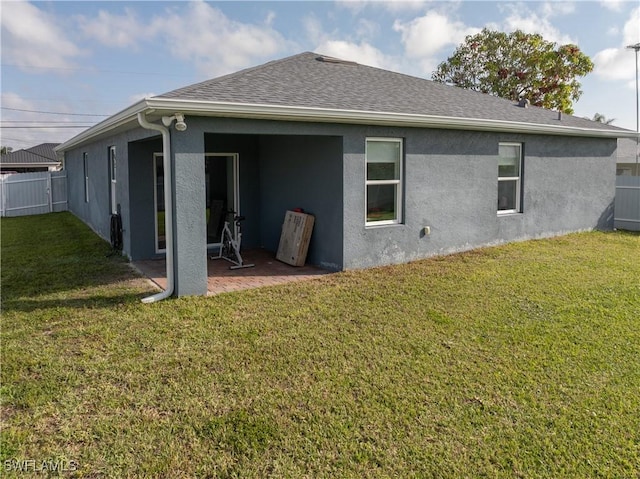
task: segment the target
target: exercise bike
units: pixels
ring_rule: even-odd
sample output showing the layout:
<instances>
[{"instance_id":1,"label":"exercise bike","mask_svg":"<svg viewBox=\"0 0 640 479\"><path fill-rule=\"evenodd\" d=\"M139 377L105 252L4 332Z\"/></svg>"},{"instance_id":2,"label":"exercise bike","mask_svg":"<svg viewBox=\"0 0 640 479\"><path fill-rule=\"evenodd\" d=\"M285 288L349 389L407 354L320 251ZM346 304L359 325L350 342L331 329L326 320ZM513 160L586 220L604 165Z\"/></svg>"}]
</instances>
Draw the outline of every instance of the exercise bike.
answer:
<instances>
[{"instance_id":1,"label":"exercise bike","mask_svg":"<svg viewBox=\"0 0 640 479\"><path fill-rule=\"evenodd\" d=\"M221 236L219 252L217 256L211 256L210 259L223 259L228 261L233 264L230 269L234 269L247 268L255 266L254 264L245 264L240 252L242 235L241 230L241 223L246 218L243 216L239 216L233 211L228 211L226 215L233 215L233 219L237 233L235 238L231 231L229 221L225 220Z\"/></svg>"}]
</instances>

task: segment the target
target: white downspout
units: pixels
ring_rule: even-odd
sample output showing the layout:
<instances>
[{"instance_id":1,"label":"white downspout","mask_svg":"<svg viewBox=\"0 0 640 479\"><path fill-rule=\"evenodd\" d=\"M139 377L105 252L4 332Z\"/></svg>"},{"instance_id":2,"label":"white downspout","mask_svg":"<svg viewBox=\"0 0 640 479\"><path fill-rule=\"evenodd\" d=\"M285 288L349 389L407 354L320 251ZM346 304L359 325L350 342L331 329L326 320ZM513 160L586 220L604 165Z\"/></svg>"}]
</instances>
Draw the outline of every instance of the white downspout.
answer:
<instances>
[{"instance_id":1,"label":"white downspout","mask_svg":"<svg viewBox=\"0 0 640 479\"><path fill-rule=\"evenodd\" d=\"M139 124L146 129L159 131L162 133L163 145L164 190L166 254L166 269L167 285L165 290L151 296L146 297L142 299L142 303L151 303L163 300L171 296L174 290L173 226L172 186L172 178L170 158L170 141L169 130L162 125L151 123L147 121L146 117L142 112L138 112L137 116Z\"/></svg>"}]
</instances>

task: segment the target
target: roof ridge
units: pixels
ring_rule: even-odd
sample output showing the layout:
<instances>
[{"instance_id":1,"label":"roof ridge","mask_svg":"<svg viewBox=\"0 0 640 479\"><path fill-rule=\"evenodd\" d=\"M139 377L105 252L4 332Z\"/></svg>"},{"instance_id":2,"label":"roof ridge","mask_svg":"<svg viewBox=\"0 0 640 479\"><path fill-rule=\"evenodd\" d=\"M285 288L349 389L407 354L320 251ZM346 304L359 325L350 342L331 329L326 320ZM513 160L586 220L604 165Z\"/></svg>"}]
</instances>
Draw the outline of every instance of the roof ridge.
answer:
<instances>
[{"instance_id":1,"label":"roof ridge","mask_svg":"<svg viewBox=\"0 0 640 479\"><path fill-rule=\"evenodd\" d=\"M23 150L36 156L40 157L53 162L58 162L57 157L53 148L60 144L53 142L46 142L31 147ZM43 149L51 146L51 152L52 156L48 156L34 150L39 149Z\"/></svg>"},{"instance_id":2,"label":"roof ridge","mask_svg":"<svg viewBox=\"0 0 640 479\"><path fill-rule=\"evenodd\" d=\"M2 164L18 164L18 163L27 165L35 163L42 164L48 163L49 164L58 164L61 162L56 158L51 158L33 152L28 149L19 149L2 155L1 160Z\"/></svg>"},{"instance_id":3,"label":"roof ridge","mask_svg":"<svg viewBox=\"0 0 640 479\"><path fill-rule=\"evenodd\" d=\"M373 66L353 62L358 66L388 73L417 80L429 82L436 88L449 89L453 88L463 95L486 97L490 97L495 101L500 101L514 105L520 106L518 101L496 95L492 93L486 93L468 88L461 87L457 85L441 82L426 78L414 75ZM529 110L537 109L547 112L561 113L550 108L528 104L525 108ZM603 124L587 118L578 116L575 114L569 114L562 112L562 117L566 116L577 119L583 119L601 125ZM628 130L619 126L608 124L607 127L619 130Z\"/></svg>"}]
</instances>

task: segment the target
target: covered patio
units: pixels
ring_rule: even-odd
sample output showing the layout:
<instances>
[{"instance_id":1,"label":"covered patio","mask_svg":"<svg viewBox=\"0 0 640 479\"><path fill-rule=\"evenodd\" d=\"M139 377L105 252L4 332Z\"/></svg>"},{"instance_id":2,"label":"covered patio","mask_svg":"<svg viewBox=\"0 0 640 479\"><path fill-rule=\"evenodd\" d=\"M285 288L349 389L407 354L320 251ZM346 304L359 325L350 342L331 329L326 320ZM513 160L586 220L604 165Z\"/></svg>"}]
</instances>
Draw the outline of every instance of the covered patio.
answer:
<instances>
[{"instance_id":1,"label":"covered patio","mask_svg":"<svg viewBox=\"0 0 640 479\"><path fill-rule=\"evenodd\" d=\"M171 219L175 283L172 293L177 296L208 294L282 283L326 273L316 268L291 268L276 262L274 256L264 252L278 250L282 226L287 211L299 208L316 217L308 251L307 262L330 271L342 270L343 197L342 192L343 160L343 138L330 128L291 124L284 130L281 124L256 121L250 123L213 117L189 116L187 130L171 134L170 166L165 165L162 138L158 136L128 142L129 177L143 180L129 182L128 199L129 208L123 240L124 250L141 271L166 290L166 266L155 259L164 257L167 246L167 218ZM230 210L246 218L241 225L243 256L257 267L244 271L228 271L229 263L219 265L205 260L208 251L217 250L225 222L231 220ZM165 196L165 183L171 185L168 202Z\"/></svg>"},{"instance_id":2,"label":"covered patio","mask_svg":"<svg viewBox=\"0 0 640 479\"><path fill-rule=\"evenodd\" d=\"M207 295L214 295L222 293L282 284L290 282L306 280L317 278L331 272L311 265L299 267L290 266L275 259L274 253L261 249L253 249L241 252L246 264L255 264L255 267L231 270L230 263L222 259L207 259ZM142 260L133 262L134 267L162 289L166 289L166 264L164 259L156 259L152 260Z\"/></svg>"}]
</instances>

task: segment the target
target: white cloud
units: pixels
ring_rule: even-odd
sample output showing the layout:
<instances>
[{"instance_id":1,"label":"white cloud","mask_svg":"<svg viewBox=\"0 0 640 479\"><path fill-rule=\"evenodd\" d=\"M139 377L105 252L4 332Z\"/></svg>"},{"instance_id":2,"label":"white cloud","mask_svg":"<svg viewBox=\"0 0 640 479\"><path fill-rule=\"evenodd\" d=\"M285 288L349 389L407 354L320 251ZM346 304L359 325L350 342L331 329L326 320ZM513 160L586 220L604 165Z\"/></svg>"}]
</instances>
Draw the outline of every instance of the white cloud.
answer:
<instances>
[{"instance_id":1,"label":"white cloud","mask_svg":"<svg viewBox=\"0 0 640 479\"><path fill-rule=\"evenodd\" d=\"M361 43L371 43L373 39L379 35L380 31L380 25L374 21L364 18L360 18L356 21L354 26L347 35L341 34L339 30L335 29L331 31L325 31L321 20L312 13L303 18L302 22L305 29L306 36L310 43L317 45L322 44L331 40L336 41L341 37L346 37L348 42L352 42L356 40Z\"/></svg>"},{"instance_id":2,"label":"white cloud","mask_svg":"<svg viewBox=\"0 0 640 479\"><path fill-rule=\"evenodd\" d=\"M275 16L272 11L267 14L263 24L252 24L235 21L228 18L218 9L203 1L199 0L172 7L167 7L163 15L157 15L146 22L138 17L132 9L125 9L121 15L100 11L95 18L80 16L76 18L84 35L110 47L127 48L136 48L141 41L156 41L176 58L194 63L197 69L202 73L209 76L215 76L231 72L270 58L290 48L290 44L271 26Z\"/></svg>"},{"instance_id":3,"label":"white cloud","mask_svg":"<svg viewBox=\"0 0 640 479\"><path fill-rule=\"evenodd\" d=\"M378 34L380 30L380 26L375 22L363 18L359 19L355 30L358 37L362 39L372 40Z\"/></svg>"},{"instance_id":4,"label":"white cloud","mask_svg":"<svg viewBox=\"0 0 640 479\"><path fill-rule=\"evenodd\" d=\"M220 10L200 1L189 3L185 14L174 12L153 21L153 28L163 33L168 48L175 57L194 62L200 71L209 75L218 75L237 70L252 64L257 60L272 57L286 48L287 43L280 33L268 26L242 23L228 19Z\"/></svg>"},{"instance_id":5,"label":"white cloud","mask_svg":"<svg viewBox=\"0 0 640 479\"><path fill-rule=\"evenodd\" d=\"M623 40L626 46L627 45L635 44L640 42L640 7L639 7L632 11L629 18L625 23L623 30Z\"/></svg>"},{"instance_id":6,"label":"white cloud","mask_svg":"<svg viewBox=\"0 0 640 479\"><path fill-rule=\"evenodd\" d=\"M304 26L307 37L311 43L316 44L320 43L323 39L325 35L323 29L322 25L319 19L315 15L311 14L303 17L302 23Z\"/></svg>"},{"instance_id":7,"label":"white cloud","mask_svg":"<svg viewBox=\"0 0 640 479\"><path fill-rule=\"evenodd\" d=\"M620 30L618 27L614 26L612 27L610 27L607 31L607 35L612 36L616 36L620 34Z\"/></svg>"},{"instance_id":8,"label":"white cloud","mask_svg":"<svg viewBox=\"0 0 640 479\"><path fill-rule=\"evenodd\" d=\"M551 17L556 15L573 13L574 9L568 5L561 7L562 4L552 4L548 3L542 4L539 13L532 11L520 2L519 4L507 4L501 7L508 14L502 23L502 30L508 32L519 30L531 34L540 34L545 40L561 44L574 44L577 42L568 35L564 34L551 23Z\"/></svg>"},{"instance_id":9,"label":"white cloud","mask_svg":"<svg viewBox=\"0 0 640 479\"><path fill-rule=\"evenodd\" d=\"M307 37L314 46L315 52L329 56L370 66L392 70L397 69L398 64L393 57L385 54L372 44L372 40L379 34L379 24L364 18L358 20L355 27L346 38L336 30L329 32L324 31L322 23L315 15L311 14L303 19Z\"/></svg>"},{"instance_id":10,"label":"white cloud","mask_svg":"<svg viewBox=\"0 0 640 479\"><path fill-rule=\"evenodd\" d=\"M8 136L19 141L3 138L2 142L3 146L13 146L14 150L31 147L44 142L62 142L87 128L83 127L77 129L31 128L3 130L3 137ZM61 122L67 122L75 124L85 124L94 123L96 119L90 119L87 123L86 118L80 118L69 115L45 115L28 111L3 110L2 120L6 122L16 121L27 122L29 126L42 125L52 121ZM2 92L0 102L3 107L20 110L42 110L42 105L29 100L13 92ZM60 100L49 104L48 108L56 112L72 111L69 103ZM4 133L11 131L10 135Z\"/></svg>"},{"instance_id":11,"label":"white cloud","mask_svg":"<svg viewBox=\"0 0 640 479\"><path fill-rule=\"evenodd\" d=\"M462 42L467 35L472 35L479 32L480 29L466 26L464 23L457 21L452 21L446 16L435 11L429 11L426 15L414 19L406 23L396 20L393 27L395 31L400 32L404 46L407 55L414 58L419 58L432 57L445 46L458 44Z\"/></svg>"},{"instance_id":12,"label":"white cloud","mask_svg":"<svg viewBox=\"0 0 640 479\"><path fill-rule=\"evenodd\" d=\"M543 16L547 18L558 15L565 15L570 14L575 12L576 8L574 3L570 2L560 1L561 2L556 1L552 2L545 2L542 6L541 11Z\"/></svg>"},{"instance_id":13,"label":"white cloud","mask_svg":"<svg viewBox=\"0 0 640 479\"><path fill-rule=\"evenodd\" d=\"M602 6L613 11L614 11L618 12L622 10L622 7L625 2L625 0L601 0L600 3Z\"/></svg>"},{"instance_id":14,"label":"white cloud","mask_svg":"<svg viewBox=\"0 0 640 479\"><path fill-rule=\"evenodd\" d=\"M274 24L273 23L277 16L275 12L271 11L267 14L267 16L264 23L265 23L265 25L270 27Z\"/></svg>"},{"instance_id":15,"label":"white cloud","mask_svg":"<svg viewBox=\"0 0 640 479\"><path fill-rule=\"evenodd\" d=\"M634 78L635 72L635 53L626 47L640 42L640 6L632 11L630 15L622 29L623 35L623 41L619 48L610 48L600 51L592 58L595 65L594 73L602 78L609 80L630 80ZM634 81L629 83L634 86Z\"/></svg>"},{"instance_id":16,"label":"white cloud","mask_svg":"<svg viewBox=\"0 0 640 479\"><path fill-rule=\"evenodd\" d=\"M19 65L31 65L37 67L56 67L59 71L76 66L73 60L83 54L82 50L71 41L60 26L59 20L30 3L23 1L2 2L2 12L0 16L2 32L2 56L3 62L13 62Z\"/></svg>"},{"instance_id":17,"label":"white cloud","mask_svg":"<svg viewBox=\"0 0 640 479\"><path fill-rule=\"evenodd\" d=\"M633 52L620 48L610 48L601 51L596 54L593 59L595 66L594 73L601 77L611 80L624 80L632 77L635 71Z\"/></svg>"},{"instance_id":18,"label":"white cloud","mask_svg":"<svg viewBox=\"0 0 640 479\"><path fill-rule=\"evenodd\" d=\"M430 0L339 0L335 3L342 7L350 10L355 14L361 13L366 7L371 6L383 8L389 11L397 13L404 11L414 11L423 9Z\"/></svg>"},{"instance_id":19,"label":"white cloud","mask_svg":"<svg viewBox=\"0 0 640 479\"><path fill-rule=\"evenodd\" d=\"M151 92L143 92L141 93L133 94L128 97L128 102L129 104L133 104L143 99L155 96L157 95L157 93Z\"/></svg>"},{"instance_id":20,"label":"white cloud","mask_svg":"<svg viewBox=\"0 0 640 479\"><path fill-rule=\"evenodd\" d=\"M286 50L290 46L279 32L267 25L253 25L230 20L219 10L200 2L190 4L187 16L167 19L164 29L169 29L169 47L176 57L194 60L201 71L210 75L219 75L240 69L276 55ZM189 31L186 40L184 32Z\"/></svg>"},{"instance_id":21,"label":"white cloud","mask_svg":"<svg viewBox=\"0 0 640 479\"><path fill-rule=\"evenodd\" d=\"M379 50L366 42L356 43L346 41L328 40L317 46L315 51L322 54L375 67L395 70L395 63L392 58L385 55Z\"/></svg>"},{"instance_id":22,"label":"white cloud","mask_svg":"<svg viewBox=\"0 0 640 479\"><path fill-rule=\"evenodd\" d=\"M100 10L96 18L89 18L85 16L77 16L76 19L79 25L81 31L86 37L94 39L107 46L114 47L128 47L135 46L140 38L146 36L150 33L146 27L138 20L135 14L131 9L125 8L124 14L119 15Z\"/></svg>"}]
</instances>

